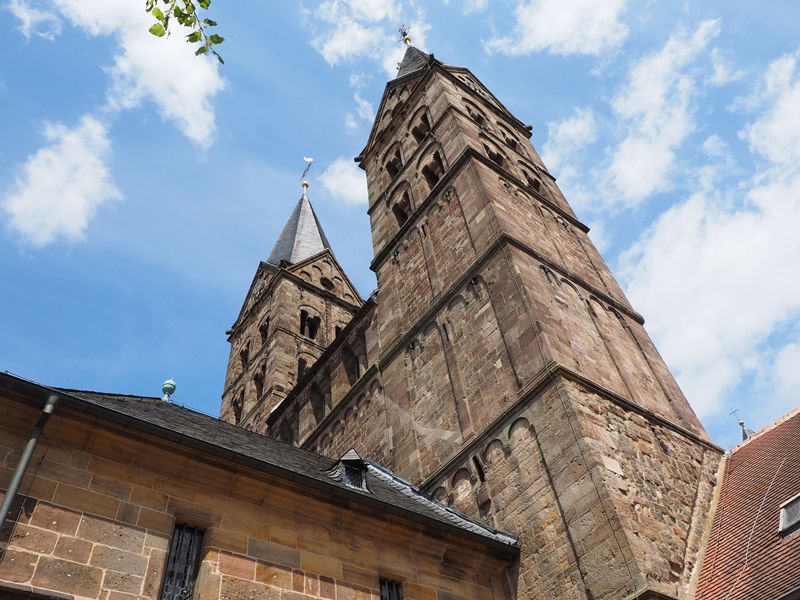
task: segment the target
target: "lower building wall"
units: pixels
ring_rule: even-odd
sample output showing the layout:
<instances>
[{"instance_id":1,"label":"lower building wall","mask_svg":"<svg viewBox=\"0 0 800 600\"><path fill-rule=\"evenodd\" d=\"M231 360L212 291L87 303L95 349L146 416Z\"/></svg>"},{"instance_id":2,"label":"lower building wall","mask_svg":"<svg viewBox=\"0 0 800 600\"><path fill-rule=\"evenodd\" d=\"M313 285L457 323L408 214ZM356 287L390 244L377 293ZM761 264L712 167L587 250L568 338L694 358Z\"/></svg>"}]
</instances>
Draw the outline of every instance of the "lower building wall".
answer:
<instances>
[{"instance_id":1,"label":"lower building wall","mask_svg":"<svg viewBox=\"0 0 800 600\"><path fill-rule=\"evenodd\" d=\"M690 584L713 491L720 452L707 444L627 408L567 377L559 376L490 431L425 485L435 497L495 526L520 535L521 551L517 585L519 598L612 599L632 597L646 589L674 598L691 598Z\"/></svg>"},{"instance_id":2,"label":"lower building wall","mask_svg":"<svg viewBox=\"0 0 800 600\"><path fill-rule=\"evenodd\" d=\"M402 581L404 598L422 600L461 598L496 600L508 599L508 561L471 542L426 530L420 525L363 506L336 501L321 494L153 437L141 435L59 409L48 425L20 491L19 501L1 535L0 583L22 584L96 600L138 600L159 598L170 537L176 522L205 529L202 558L194 599L199 600L270 598L347 600L379 598L379 577ZM0 487L5 490L39 412L0 398Z\"/></svg>"}]
</instances>

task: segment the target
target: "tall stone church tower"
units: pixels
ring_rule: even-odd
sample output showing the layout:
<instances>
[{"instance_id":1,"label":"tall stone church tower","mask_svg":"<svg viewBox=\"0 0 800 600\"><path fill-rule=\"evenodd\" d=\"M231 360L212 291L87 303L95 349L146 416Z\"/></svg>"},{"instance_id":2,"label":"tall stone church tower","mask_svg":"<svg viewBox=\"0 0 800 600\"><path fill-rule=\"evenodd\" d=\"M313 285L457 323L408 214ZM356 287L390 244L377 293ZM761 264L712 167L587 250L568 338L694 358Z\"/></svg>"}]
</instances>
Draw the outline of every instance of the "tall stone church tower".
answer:
<instances>
[{"instance_id":1,"label":"tall stone church tower","mask_svg":"<svg viewBox=\"0 0 800 600\"><path fill-rule=\"evenodd\" d=\"M280 402L351 319L362 303L358 293L337 262L307 195L304 181L304 190L267 260L260 263L236 322L228 332L231 346L220 418L249 429L262 430L262 422L274 406Z\"/></svg>"},{"instance_id":2,"label":"tall stone church tower","mask_svg":"<svg viewBox=\"0 0 800 600\"><path fill-rule=\"evenodd\" d=\"M313 279L302 279L296 266L262 264L248 298L255 298L259 280L272 292L247 301L235 327L223 417L230 418L233 397L245 390L244 410L258 430L335 458L353 447L439 499L482 521L520 535L522 549L517 572L508 583L515 598L691 598L696 574L696 559L720 457L644 329L643 320L629 302L529 140L532 133L467 69L447 65L409 46L395 79L387 84L373 129L358 161L367 176L377 294L361 305L340 270L341 287L328 292ZM274 355L281 366L264 377L264 385L277 390L263 406L275 406L268 416L244 383L253 379L250 359L239 367L240 349L257 338L258 324L269 314L283 335L270 337L264 356ZM330 342L332 320L323 342L310 344L297 332L301 304L294 287L305 289L306 297L325 298L341 320L354 316L341 336ZM319 359L298 384L290 377L300 350Z\"/></svg>"}]
</instances>

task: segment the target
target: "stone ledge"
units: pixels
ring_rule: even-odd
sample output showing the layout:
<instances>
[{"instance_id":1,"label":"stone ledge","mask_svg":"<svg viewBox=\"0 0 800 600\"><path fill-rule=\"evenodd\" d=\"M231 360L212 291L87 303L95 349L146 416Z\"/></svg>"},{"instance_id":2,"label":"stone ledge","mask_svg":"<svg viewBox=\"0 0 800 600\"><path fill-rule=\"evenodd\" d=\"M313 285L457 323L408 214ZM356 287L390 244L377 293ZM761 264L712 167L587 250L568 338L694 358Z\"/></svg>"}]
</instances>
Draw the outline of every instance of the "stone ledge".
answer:
<instances>
[{"instance_id":1,"label":"stone ledge","mask_svg":"<svg viewBox=\"0 0 800 600\"><path fill-rule=\"evenodd\" d=\"M638 590L631 595L626 597L624 600L679 600L676 596L671 595L648 588L643 588Z\"/></svg>"},{"instance_id":2,"label":"stone ledge","mask_svg":"<svg viewBox=\"0 0 800 600\"><path fill-rule=\"evenodd\" d=\"M25 584L20 584L0 582L0 597L9 600L74 600L74 596L70 594L48 590Z\"/></svg>"}]
</instances>

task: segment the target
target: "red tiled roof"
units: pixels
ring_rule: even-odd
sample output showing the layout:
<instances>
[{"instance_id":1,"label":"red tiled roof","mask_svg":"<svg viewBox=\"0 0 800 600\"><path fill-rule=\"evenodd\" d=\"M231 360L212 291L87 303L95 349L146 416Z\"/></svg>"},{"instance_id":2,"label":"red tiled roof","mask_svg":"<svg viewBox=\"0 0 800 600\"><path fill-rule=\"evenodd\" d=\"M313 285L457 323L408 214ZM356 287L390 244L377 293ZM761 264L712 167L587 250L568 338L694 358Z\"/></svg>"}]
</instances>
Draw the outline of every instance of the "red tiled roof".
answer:
<instances>
[{"instance_id":1,"label":"red tiled roof","mask_svg":"<svg viewBox=\"0 0 800 600\"><path fill-rule=\"evenodd\" d=\"M776 600L800 586L800 531L783 537L779 532L779 512L782 504L800 493L800 408L786 416L733 449L726 462L722 485L696 593L695 600Z\"/></svg>"}]
</instances>

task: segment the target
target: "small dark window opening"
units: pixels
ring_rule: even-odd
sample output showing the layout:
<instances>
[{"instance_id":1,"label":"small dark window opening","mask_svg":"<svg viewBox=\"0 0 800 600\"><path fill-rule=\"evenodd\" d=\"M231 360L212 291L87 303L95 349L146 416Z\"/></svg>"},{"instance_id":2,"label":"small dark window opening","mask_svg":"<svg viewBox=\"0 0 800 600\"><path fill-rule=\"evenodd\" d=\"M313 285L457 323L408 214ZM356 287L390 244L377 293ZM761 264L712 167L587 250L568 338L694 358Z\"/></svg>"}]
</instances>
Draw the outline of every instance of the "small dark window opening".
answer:
<instances>
[{"instance_id":1,"label":"small dark window opening","mask_svg":"<svg viewBox=\"0 0 800 600\"><path fill-rule=\"evenodd\" d=\"M476 111L470 106L468 104L467 109L469 115L480 127L484 127L486 122L485 118L481 114Z\"/></svg>"},{"instance_id":2,"label":"small dark window opening","mask_svg":"<svg viewBox=\"0 0 800 600\"><path fill-rule=\"evenodd\" d=\"M402 199L393 205L392 210L399 226L402 226L408 220L410 213L410 204L408 194L406 191L403 195Z\"/></svg>"},{"instance_id":3,"label":"small dark window opening","mask_svg":"<svg viewBox=\"0 0 800 600\"><path fill-rule=\"evenodd\" d=\"M380 600L402 600L402 588L401 583L385 579L380 579Z\"/></svg>"},{"instance_id":4,"label":"small dark window opening","mask_svg":"<svg viewBox=\"0 0 800 600\"><path fill-rule=\"evenodd\" d=\"M400 149L396 149L394 155L386 164L386 169L392 179L398 175L402 167L402 162L399 150Z\"/></svg>"},{"instance_id":5,"label":"small dark window opening","mask_svg":"<svg viewBox=\"0 0 800 600\"><path fill-rule=\"evenodd\" d=\"M444 174L444 165L438 151L433 154L431 161L422 168L422 173L431 189L433 189Z\"/></svg>"},{"instance_id":6,"label":"small dark window opening","mask_svg":"<svg viewBox=\"0 0 800 600\"><path fill-rule=\"evenodd\" d=\"M418 144L422 142L430 131L431 129L430 123L426 114L423 113L420 118L419 122L413 127L411 132L415 140Z\"/></svg>"},{"instance_id":7,"label":"small dark window opening","mask_svg":"<svg viewBox=\"0 0 800 600\"><path fill-rule=\"evenodd\" d=\"M193 597L196 580L201 557L203 530L182 525L176 525L173 533L167 558L164 577L159 598L161 600L180 600Z\"/></svg>"},{"instance_id":8,"label":"small dark window opening","mask_svg":"<svg viewBox=\"0 0 800 600\"><path fill-rule=\"evenodd\" d=\"M249 342L241 349L240 353L240 357L242 368L245 369L247 368L249 361Z\"/></svg>"},{"instance_id":9,"label":"small dark window opening","mask_svg":"<svg viewBox=\"0 0 800 600\"><path fill-rule=\"evenodd\" d=\"M508 134L504 132L504 140L507 146L513 150L516 150L518 145L517 141L512 137Z\"/></svg>"},{"instance_id":10,"label":"small dark window opening","mask_svg":"<svg viewBox=\"0 0 800 600\"><path fill-rule=\"evenodd\" d=\"M237 426L241 421L242 412L244 401L244 390L242 390L238 397L234 397L234 399L232 403L232 407L234 415L234 422Z\"/></svg>"},{"instance_id":11,"label":"small dark window opening","mask_svg":"<svg viewBox=\"0 0 800 600\"><path fill-rule=\"evenodd\" d=\"M334 285L332 281L325 277L320 278L320 283L325 290L331 291L334 289Z\"/></svg>"},{"instance_id":12,"label":"small dark window opening","mask_svg":"<svg viewBox=\"0 0 800 600\"><path fill-rule=\"evenodd\" d=\"M526 178L528 185L532 188L537 192L540 192L541 182L527 173L525 173Z\"/></svg>"},{"instance_id":13,"label":"small dark window opening","mask_svg":"<svg viewBox=\"0 0 800 600\"><path fill-rule=\"evenodd\" d=\"M503 166L504 160L501 154L492 150L492 149L485 145L483 145L489 158L499 166Z\"/></svg>"},{"instance_id":14,"label":"small dark window opening","mask_svg":"<svg viewBox=\"0 0 800 600\"><path fill-rule=\"evenodd\" d=\"M263 384L264 378L263 373L259 372L254 375L253 380L256 392L256 399L260 399L262 395L263 391Z\"/></svg>"},{"instance_id":15,"label":"small dark window opening","mask_svg":"<svg viewBox=\"0 0 800 600\"><path fill-rule=\"evenodd\" d=\"M307 367L307 361L303 358L299 358L298 360L297 377L298 382L303 376Z\"/></svg>"},{"instance_id":16,"label":"small dark window opening","mask_svg":"<svg viewBox=\"0 0 800 600\"><path fill-rule=\"evenodd\" d=\"M259 326L259 330L262 346L266 343L268 337L269 327L269 317Z\"/></svg>"},{"instance_id":17,"label":"small dark window opening","mask_svg":"<svg viewBox=\"0 0 800 600\"><path fill-rule=\"evenodd\" d=\"M342 330L341 326L337 325L336 327L335 325L335 338L338 338L342 331Z\"/></svg>"},{"instance_id":18,"label":"small dark window opening","mask_svg":"<svg viewBox=\"0 0 800 600\"><path fill-rule=\"evenodd\" d=\"M364 474L362 469L354 465L344 463L343 467L344 467L342 475L342 482L349 486L363 489L363 482Z\"/></svg>"},{"instance_id":19,"label":"small dark window opening","mask_svg":"<svg viewBox=\"0 0 800 600\"><path fill-rule=\"evenodd\" d=\"M319 329L320 321L320 317L310 317L307 311L301 309L300 320L300 333L305 336L313 340L315 339Z\"/></svg>"},{"instance_id":20,"label":"small dark window opening","mask_svg":"<svg viewBox=\"0 0 800 600\"><path fill-rule=\"evenodd\" d=\"M473 456L472 458L478 477L481 482L485 482L486 480L484 470L477 456Z\"/></svg>"}]
</instances>

